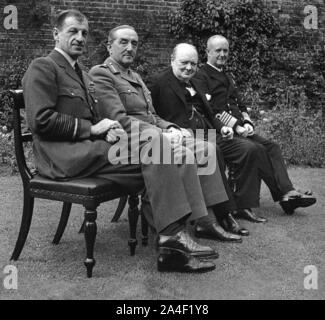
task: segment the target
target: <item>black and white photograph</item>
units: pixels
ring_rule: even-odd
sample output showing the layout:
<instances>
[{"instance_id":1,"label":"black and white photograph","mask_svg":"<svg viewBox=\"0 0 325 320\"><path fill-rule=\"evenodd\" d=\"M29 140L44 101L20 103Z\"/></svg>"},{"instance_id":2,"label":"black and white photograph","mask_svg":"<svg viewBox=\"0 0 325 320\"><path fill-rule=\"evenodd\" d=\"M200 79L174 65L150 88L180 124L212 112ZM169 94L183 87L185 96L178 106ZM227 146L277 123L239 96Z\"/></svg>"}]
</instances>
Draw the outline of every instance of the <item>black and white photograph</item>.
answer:
<instances>
[{"instance_id":1,"label":"black and white photograph","mask_svg":"<svg viewBox=\"0 0 325 320\"><path fill-rule=\"evenodd\" d=\"M216 314L218 306L215 301L260 301L325 300L325 0L95 0L0 0L0 300L105 300L109 319L205 318Z\"/></svg>"}]
</instances>

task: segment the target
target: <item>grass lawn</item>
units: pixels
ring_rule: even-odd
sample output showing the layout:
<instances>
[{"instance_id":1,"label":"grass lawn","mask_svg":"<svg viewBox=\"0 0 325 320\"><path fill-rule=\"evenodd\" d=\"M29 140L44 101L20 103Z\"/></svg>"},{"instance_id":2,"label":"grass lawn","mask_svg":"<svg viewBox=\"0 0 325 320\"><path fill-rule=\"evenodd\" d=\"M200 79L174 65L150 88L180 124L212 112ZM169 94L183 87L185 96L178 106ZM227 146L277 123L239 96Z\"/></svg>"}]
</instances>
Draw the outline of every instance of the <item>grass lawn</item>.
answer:
<instances>
[{"instance_id":1,"label":"grass lawn","mask_svg":"<svg viewBox=\"0 0 325 320\"><path fill-rule=\"evenodd\" d=\"M130 256L127 244L128 234L128 225L125 213L119 223L109 223L118 201L102 204L98 211L98 232L95 249L95 257L97 261L92 279L87 279L83 261L85 257L84 236L77 234L83 219L82 206L73 206L72 213L65 233L59 245L55 246L51 244L59 219L61 203L36 199L35 204L33 221L27 241L19 261L15 262L9 261L18 233L20 223L22 206L22 186L19 176L11 176L2 172L0 179L1 206L0 213L0 300L13 299L175 299L325 299L325 169L292 168L288 171L296 187L313 189L318 200L315 206L305 209L298 209L294 216L287 216L283 214L278 204L274 204L267 189L263 186L261 196L261 207L255 211L268 218L268 223L262 225L240 220L241 224L251 231L251 236L244 238L243 244L232 244L203 240L199 242L215 247L220 255L216 270L203 274L157 273L156 256L152 236L149 247L138 246L135 258ZM18 290L8 290L3 287L4 274L2 271L7 264L14 264L18 269ZM318 290L305 290L303 285L305 276L304 269L306 265L315 265L318 269Z\"/></svg>"}]
</instances>

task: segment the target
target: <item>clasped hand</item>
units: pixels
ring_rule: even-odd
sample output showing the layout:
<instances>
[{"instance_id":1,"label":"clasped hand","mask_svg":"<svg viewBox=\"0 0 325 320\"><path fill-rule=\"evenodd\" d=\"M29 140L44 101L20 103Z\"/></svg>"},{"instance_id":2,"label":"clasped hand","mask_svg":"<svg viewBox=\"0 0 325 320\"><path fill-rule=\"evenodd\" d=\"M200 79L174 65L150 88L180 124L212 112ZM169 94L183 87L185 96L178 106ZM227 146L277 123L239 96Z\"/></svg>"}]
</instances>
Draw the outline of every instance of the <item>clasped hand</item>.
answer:
<instances>
[{"instance_id":1,"label":"clasped hand","mask_svg":"<svg viewBox=\"0 0 325 320\"><path fill-rule=\"evenodd\" d=\"M244 137L251 136L254 134L254 130L252 126L253 125L251 125L247 123L245 124L243 125L245 126L240 126L239 124L236 128L236 133L239 135Z\"/></svg>"},{"instance_id":2,"label":"clasped hand","mask_svg":"<svg viewBox=\"0 0 325 320\"><path fill-rule=\"evenodd\" d=\"M227 126L223 126L221 129L221 134L222 138L226 140L230 140L234 138L233 137L234 133L232 128Z\"/></svg>"},{"instance_id":3,"label":"clasped hand","mask_svg":"<svg viewBox=\"0 0 325 320\"><path fill-rule=\"evenodd\" d=\"M125 132L121 125L118 121L111 120L107 118L100 120L97 124L91 126L91 134L96 136L101 135L106 133L106 135L105 140L110 143L113 143L119 140L121 135L123 135Z\"/></svg>"},{"instance_id":4,"label":"clasped hand","mask_svg":"<svg viewBox=\"0 0 325 320\"><path fill-rule=\"evenodd\" d=\"M171 127L165 132L163 134L172 144L173 145L178 144L182 144L183 138L190 137L191 137L191 133L187 130L183 128L178 129L178 128Z\"/></svg>"}]
</instances>

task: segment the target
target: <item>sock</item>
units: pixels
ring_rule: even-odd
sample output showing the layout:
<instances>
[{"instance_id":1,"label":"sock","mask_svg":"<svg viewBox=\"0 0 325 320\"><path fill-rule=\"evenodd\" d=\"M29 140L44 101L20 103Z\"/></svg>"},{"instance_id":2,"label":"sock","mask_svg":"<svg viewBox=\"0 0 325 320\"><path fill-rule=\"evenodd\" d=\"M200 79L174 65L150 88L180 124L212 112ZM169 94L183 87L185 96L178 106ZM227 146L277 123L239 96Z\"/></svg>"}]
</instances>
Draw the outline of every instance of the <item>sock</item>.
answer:
<instances>
[{"instance_id":1,"label":"sock","mask_svg":"<svg viewBox=\"0 0 325 320\"><path fill-rule=\"evenodd\" d=\"M159 233L159 235L164 236L170 236L168 237L175 235L179 232L185 229L186 225L186 221L188 217L191 214L188 214L175 222L169 225Z\"/></svg>"},{"instance_id":2,"label":"sock","mask_svg":"<svg viewBox=\"0 0 325 320\"><path fill-rule=\"evenodd\" d=\"M217 223L216 217L214 212L211 206L207 208L208 214L209 215L199 218L197 221L197 225L204 228L205 227L207 227L213 224L213 223Z\"/></svg>"}]
</instances>

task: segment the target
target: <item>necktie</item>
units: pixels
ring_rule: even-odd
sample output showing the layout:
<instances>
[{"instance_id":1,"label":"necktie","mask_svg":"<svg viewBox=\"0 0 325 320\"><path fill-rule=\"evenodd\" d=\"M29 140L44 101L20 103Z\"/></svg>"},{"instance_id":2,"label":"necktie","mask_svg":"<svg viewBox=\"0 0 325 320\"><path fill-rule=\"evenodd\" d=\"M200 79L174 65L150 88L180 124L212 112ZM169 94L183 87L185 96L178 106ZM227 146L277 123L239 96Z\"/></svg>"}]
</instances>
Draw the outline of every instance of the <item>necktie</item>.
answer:
<instances>
[{"instance_id":1,"label":"necktie","mask_svg":"<svg viewBox=\"0 0 325 320\"><path fill-rule=\"evenodd\" d=\"M79 63L75 63L75 70L81 81L83 82L82 72L78 64Z\"/></svg>"}]
</instances>

